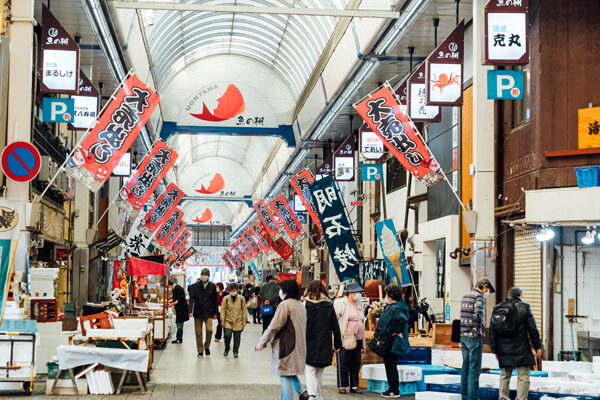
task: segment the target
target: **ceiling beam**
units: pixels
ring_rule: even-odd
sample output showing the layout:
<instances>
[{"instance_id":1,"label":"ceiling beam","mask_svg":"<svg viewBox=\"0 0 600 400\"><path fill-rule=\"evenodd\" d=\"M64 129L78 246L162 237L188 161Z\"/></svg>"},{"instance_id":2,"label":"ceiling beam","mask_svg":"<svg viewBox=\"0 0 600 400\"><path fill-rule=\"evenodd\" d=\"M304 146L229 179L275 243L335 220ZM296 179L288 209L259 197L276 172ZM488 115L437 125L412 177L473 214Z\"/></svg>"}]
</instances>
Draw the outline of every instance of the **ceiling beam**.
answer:
<instances>
[{"instance_id":1,"label":"ceiling beam","mask_svg":"<svg viewBox=\"0 0 600 400\"><path fill-rule=\"evenodd\" d=\"M197 12L235 13L258 14L269 14L299 16L318 16L372 18L397 19L400 17L400 12L391 10L373 10L339 9L296 8L288 7L258 7L250 6L197 4L166 2L142 2L127 0L114 0L113 5L116 8L129 9L154 10L163 10Z\"/></svg>"}]
</instances>

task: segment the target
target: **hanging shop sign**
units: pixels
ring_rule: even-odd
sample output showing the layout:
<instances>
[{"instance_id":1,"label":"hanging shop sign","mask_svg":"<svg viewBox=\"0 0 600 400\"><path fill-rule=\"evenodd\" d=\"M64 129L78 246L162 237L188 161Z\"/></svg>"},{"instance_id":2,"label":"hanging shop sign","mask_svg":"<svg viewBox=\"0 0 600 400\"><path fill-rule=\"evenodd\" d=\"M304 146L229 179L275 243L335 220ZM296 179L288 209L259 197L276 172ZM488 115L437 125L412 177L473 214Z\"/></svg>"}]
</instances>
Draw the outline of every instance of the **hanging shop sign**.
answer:
<instances>
[{"instance_id":1,"label":"hanging shop sign","mask_svg":"<svg viewBox=\"0 0 600 400\"><path fill-rule=\"evenodd\" d=\"M42 4L42 13L41 58L40 68L41 80L39 89L41 93L57 93L78 94L79 68L79 46L68 33L49 10L45 4Z\"/></svg>"},{"instance_id":2,"label":"hanging shop sign","mask_svg":"<svg viewBox=\"0 0 600 400\"><path fill-rule=\"evenodd\" d=\"M528 32L529 28L528 7L528 0L490 0L484 8L485 20L485 64L504 65L508 64L515 65L524 65L529 63L529 41Z\"/></svg>"},{"instance_id":3,"label":"hanging shop sign","mask_svg":"<svg viewBox=\"0 0 600 400\"><path fill-rule=\"evenodd\" d=\"M111 176L123 177L127 177L131 176L132 165L131 152L124 153L119 162L113 171Z\"/></svg>"},{"instance_id":4,"label":"hanging shop sign","mask_svg":"<svg viewBox=\"0 0 600 400\"><path fill-rule=\"evenodd\" d=\"M294 194L293 206L294 212L299 213L306 212L307 210L301 198L298 194Z\"/></svg>"},{"instance_id":5,"label":"hanging shop sign","mask_svg":"<svg viewBox=\"0 0 600 400\"><path fill-rule=\"evenodd\" d=\"M5 239L9 240L18 239L21 230L26 230L28 213L31 214L32 204L27 202L0 199L0 239Z\"/></svg>"},{"instance_id":6,"label":"hanging shop sign","mask_svg":"<svg viewBox=\"0 0 600 400\"><path fill-rule=\"evenodd\" d=\"M264 199L262 199L254 203L254 208L270 236L274 238L277 238L281 236L279 223L277 221L269 208L266 203Z\"/></svg>"},{"instance_id":7,"label":"hanging shop sign","mask_svg":"<svg viewBox=\"0 0 600 400\"><path fill-rule=\"evenodd\" d=\"M428 105L462 106L463 102L463 73L464 51L464 19L458 25L449 35L433 52L426 60L426 72L427 80L426 103Z\"/></svg>"},{"instance_id":8,"label":"hanging shop sign","mask_svg":"<svg viewBox=\"0 0 600 400\"><path fill-rule=\"evenodd\" d=\"M332 173L333 163L333 157L334 156L330 155L329 156L325 158L323 162L316 170L315 175L317 180L321 179L324 176L329 175Z\"/></svg>"},{"instance_id":9,"label":"hanging shop sign","mask_svg":"<svg viewBox=\"0 0 600 400\"><path fill-rule=\"evenodd\" d=\"M99 92L83 71L79 71L78 89L79 95L72 95L71 97L74 101L74 117L68 128L72 130L86 130L93 126L99 113L100 96Z\"/></svg>"},{"instance_id":10,"label":"hanging shop sign","mask_svg":"<svg viewBox=\"0 0 600 400\"><path fill-rule=\"evenodd\" d=\"M439 106L428 106L426 100L426 92L428 84L426 73L426 64L424 61L407 80L408 95L407 97L408 101L407 108L410 118L415 122L437 122L441 121L441 114Z\"/></svg>"},{"instance_id":11,"label":"hanging shop sign","mask_svg":"<svg viewBox=\"0 0 600 400\"><path fill-rule=\"evenodd\" d=\"M388 85L384 86L373 93L363 101L354 106L358 113L380 137L388 149L400 162L410 172L425 185L430 187L443 180L441 168L432 156L412 123L402 109Z\"/></svg>"},{"instance_id":12,"label":"hanging shop sign","mask_svg":"<svg viewBox=\"0 0 600 400\"><path fill-rule=\"evenodd\" d=\"M361 171L362 181L383 181L383 164L362 164Z\"/></svg>"},{"instance_id":13,"label":"hanging shop sign","mask_svg":"<svg viewBox=\"0 0 600 400\"><path fill-rule=\"evenodd\" d=\"M594 107L590 108L578 109L578 149L595 148L600 147L600 107Z\"/></svg>"},{"instance_id":14,"label":"hanging shop sign","mask_svg":"<svg viewBox=\"0 0 600 400\"><path fill-rule=\"evenodd\" d=\"M523 99L524 93L524 71L520 70L487 70L487 89L488 99L509 100Z\"/></svg>"},{"instance_id":15,"label":"hanging shop sign","mask_svg":"<svg viewBox=\"0 0 600 400\"><path fill-rule=\"evenodd\" d=\"M373 132L366 123L360 128L359 135L360 133L360 152L363 158L367 160L378 161L382 160L385 155L385 148L383 142L376 133Z\"/></svg>"},{"instance_id":16,"label":"hanging shop sign","mask_svg":"<svg viewBox=\"0 0 600 400\"><path fill-rule=\"evenodd\" d=\"M273 250L269 243L260 233L262 227L261 223L257 221L253 223L250 227L250 231L254 238L261 248L262 251L266 254Z\"/></svg>"},{"instance_id":17,"label":"hanging shop sign","mask_svg":"<svg viewBox=\"0 0 600 400\"><path fill-rule=\"evenodd\" d=\"M172 182L163 193L157 199L147 215L140 230L148 235L155 231L159 228L175 215L177 219L182 218L184 213L176 208L185 193L174 184ZM171 226L174 226L174 220Z\"/></svg>"},{"instance_id":18,"label":"hanging shop sign","mask_svg":"<svg viewBox=\"0 0 600 400\"><path fill-rule=\"evenodd\" d=\"M281 237L275 240L270 237L265 227L261 226L259 233L269 244L278 255L284 260L288 260L294 252L293 248Z\"/></svg>"},{"instance_id":19,"label":"hanging shop sign","mask_svg":"<svg viewBox=\"0 0 600 400\"><path fill-rule=\"evenodd\" d=\"M53 98L43 97L43 110L42 121L49 123L69 123L73 121L75 110L74 100L69 98Z\"/></svg>"},{"instance_id":20,"label":"hanging shop sign","mask_svg":"<svg viewBox=\"0 0 600 400\"><path fill-rule=\"evenodd\" d=\"M242 234L238 240L238 242L245 253L248 260L253 258L253 257L257 255L252 250L249 243L246 241Z\"/></svg>"},{"instance_id":21,"label":"hanging shop sign","mask_svg":"<svg viewBox=\"0 0 600 400\"><path fill-rule=\"evenodd\" d=\"M354 181L354 175L356 139L354 134L351 134L341 145L334 154L334 180L339 181Z\"/></svg>"},{"instance_id":22,"label":"hanging shop sign","mask_svg":"<svg viewBox=\"0 0 600 400\"><path fill-rule=\"evenodd\" d=\"M238 263L239 263L236 257L230 250L226 250L225 252L225 256L229 258L232 262L234 266L235 264Z\"/></svg>"},{"instance_id":23,"label":"hanging shop sign","mask_svg":"<svg viewBox=\"0 0 600 400\"><path fill-rule=\"evenodd\" d=\"M155 224L161 227L156 234L155 239L158 243L165 243L167 238L174 228L179 221L183 219L184 212L176 208L171 212L164 216L164 223L159 225ZM150 220L152 211L147 214L146 224L141 227L146 229ZM153 231L147 228L147 232L154 232L156 229Z\"/></svg>"},{"instance_id":24,"label":"hanging shop sign","mask_svg":"<svg viewBox=\"0 0 600 400\"><path fill-rule=\"evenodd\" d=\"M395 91L396 97L398 98L399 102L402 106L406 107L408 103L408 79L405 79L398 87Z\"/></svg>"},{"instance_id":25,"label":"hanging shop sign","mask_svg":"<svg viewBox=\"0 0 600 400\"><path fill-rule=\"evenodd\" d=\"M124 255L126 256L139 257L143 256L146 250L150 243L151 239L145 235L140 231L139 227L145 217L145 212L140 212L137 216L133 223L130 231L126 238L124 248Z\"/></svg>"},{"instance_id":26,"label":"hanging shop sign","mask_svg":"<svg viewBox=\"0 0 600 400\"><path fill-rule=\"evenodd\" d=\"M311 217L313 221L317 226L319 230L323 230L322 229L321 223L317 215L316 205L313 200L309 187L310 182L311 183L315 181L311 173L308 169L305 169L289 181L291 184L302 203Z\"/></svg>"},{"instance_id":27,"label":"hanging shop sign","mask_svg":"<svg viewBox=\"0 0 600 400\"><path fill-rule=\"evenodd\" d=\"M289 236L292 241L296 240L300 236L304 235L305 232L285 197L282 195L280 195L274 199L270 203L270 205L277 215L286 232Z\"/></svg>"},{"instance_id":28,"label":"hanging shop sign","mask_svg":"<svg viewBox=\"0 0 600 400\"><path fill-rule=\"evenodd\" d=\"M26 182L35 178L39 173L41 166L41 159L40 154L36 147L28 142L17 141L10 144L4 148L0 157L2 171L8 178L18 182Z\"/></svg>"},{"instance_id":29,"label":"hanging shop sign","mask_svg":"<svg viewBox=\"0 0 600 400\"><path fill-rule=\"evenodd\" d=\"M182 253L183 250L187 248L188 247L184 246L190 236L191 236L189 232L190 231L184 230L179 237L173 244L171 248L175 252L178 254Z\"/></svg>"},{"instance_id":30,"label":"hanging shop sign","mask_svg":"<svg viewBox=\"0 0 600 400\"><path fill-rule=\"evenodd\" d=\"M230 252L233 257L232 259L238 263L238 264L242 264L242 260L238 254L238 253L233 246L230 246Z\"/></svg>"},{"instance_id":31,"label":"hanging shop sign","mask_svg":"<svg viewBox=\"0 0 600 400\"><path fill-rule=\"evenodd\" d=\"M251 251L253 256L255 256L261 253L261 249L257 243L255 241L249 229L244 232L241 235L244 241L246 241Z\"/></svg>"},{"instance_id":32,"label":"hanging shop sign","mask_svg":"<svg viewBox=\"0 0 600 400\"><path fill-rule=\"evenodd\" d=\"M359 273L358 280L360 284L364 287L365 283L370 280L379 280L383 281L385 276L385 264L383 260L372 260L374 261L362 262L358 263Z\"/></svg>"},{"instance_id":33,"label":"hanging shop sign","mask_svg":"<svg viewBox=\"0 0 600 400\"><path fill-rule=\"evenodd\" d=\"M103 113L98 122L67 163L66 172L94 193L101 188L119 162L124 153L130 148L157 105L160 97L136 77L131 75Z\"/></svg>"},{"instance_id":34,"label":"hanging shop sign","mask_svg":"<svg viewBox=\"0 0 600 400\"><path fill-rule=\"evenodd\" d=\"M411 280L407 268L403 250L395 229L393 221L394 220L389 219L376 223L376 230L379 242L387 267L388 274L391 282L401 286L406 286L411 284Z\"/></svg>"},{"instance_id":35,"label":"hanging shop sign","mask_svg":"<svg viewBox=\"0 0 600 400\"><path fill-rule=\"evenodd\" d=\"M332 178L329 176L317 181L313 182L310 186L311 193L317 205L317 209L319 217L323 225L324 235L333 263L340 281L343 281L355 278L358 274L358 268L356 264L360 257L353 234L351 230L350 224L346 216L344 206L339 192Z\"/></svg>"},{"instance_id":36,"label":"hanging shop sign","mask_svg":"<svg viewBox=\"0 0 600 400\"><path fill-rule=\"evenodd\" d=\"M119 195L118 206L127 212L131 214L140 210L148 200L170 168L173 166L178 157L177 153L162 141L157 141L151 150L144 159L124 188Z\"/></svg>"}]
</instances>

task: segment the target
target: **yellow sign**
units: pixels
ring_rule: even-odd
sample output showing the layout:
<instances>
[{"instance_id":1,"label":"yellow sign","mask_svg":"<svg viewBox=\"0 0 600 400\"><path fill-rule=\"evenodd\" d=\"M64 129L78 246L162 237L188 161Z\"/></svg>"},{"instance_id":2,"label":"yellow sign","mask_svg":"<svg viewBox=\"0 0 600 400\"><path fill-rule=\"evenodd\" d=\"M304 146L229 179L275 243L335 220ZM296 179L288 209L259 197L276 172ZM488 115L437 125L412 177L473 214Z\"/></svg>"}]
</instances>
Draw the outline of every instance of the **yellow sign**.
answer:
<instances>
[{"instance_id":1,"label":"yellow sign","mask_svg":"<svg viewBox=\"0 0 600 400\"><path fill-rule=\"evenodd\" d=\"M592 108L578 109L578 149L595 148L600 148L600 107L596 107Z\"/></svg>"}]
</instances>

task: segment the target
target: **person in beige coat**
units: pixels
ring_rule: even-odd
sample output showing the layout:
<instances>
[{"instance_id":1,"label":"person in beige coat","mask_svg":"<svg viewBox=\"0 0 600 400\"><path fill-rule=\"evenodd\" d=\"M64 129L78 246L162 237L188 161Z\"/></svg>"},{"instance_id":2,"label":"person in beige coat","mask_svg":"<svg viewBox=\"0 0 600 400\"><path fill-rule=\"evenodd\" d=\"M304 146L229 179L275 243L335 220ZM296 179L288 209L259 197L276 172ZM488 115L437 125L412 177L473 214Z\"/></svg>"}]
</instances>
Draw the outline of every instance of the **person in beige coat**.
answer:
<instances>
[{"instance_id":1,"label":"person in beige coat","mask_svg":"<svg viewBox=\"0 0 600 400\"><path fill-rule=\"evenodd\" d=\"M224 298L222 302L220 316L221 324L224 329L224 334L225 350L223 356L228 357L232 335L234 340L233 350L234 358L239 358L239 349L241 338L241 334L246 324L246 312L247 314L246 302L243 296L238 294L239 288L237 284L233 283L229 285L229 295Z\"/></svg>"},{"instance_id":2,"label":"person in beige coat","mask_svg":"<svg viewBox=\"0 0 600 400\"><path fill-rule=\"evenodd\" d=\"M262 351L268 342L272 342L272 349L271 370L272 374L280 376L281 384L281 400L294 400L296 393L300 400L307 400L309 397L297 375L303 375L305 371L306 351L306 334L307 318L306 309L300 301L300 294L298 283L292 279L282 281L279 296L282 301L277 308L272 320L257 345L256 351Z\"/></svg>"}]
</instances>

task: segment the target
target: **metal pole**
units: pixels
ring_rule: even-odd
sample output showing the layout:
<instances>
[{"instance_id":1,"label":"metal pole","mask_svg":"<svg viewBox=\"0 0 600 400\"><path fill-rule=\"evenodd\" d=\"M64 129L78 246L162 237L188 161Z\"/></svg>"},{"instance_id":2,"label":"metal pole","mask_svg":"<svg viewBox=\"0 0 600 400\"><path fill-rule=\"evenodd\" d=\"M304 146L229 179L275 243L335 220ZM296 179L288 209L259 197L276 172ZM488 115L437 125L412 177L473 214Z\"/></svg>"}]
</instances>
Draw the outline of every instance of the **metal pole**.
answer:
<instances>
[{"instance_id":1,"label":"metal pole","mask_svg":"<svg viewBox=\"0 0 600 400\"><path fill-rule=\"evenodd\" d=\"M434 47L438 47L437 46L438 28L440 20L439 18L433 18L432 21L434 29Z\"/></svg>"},{"instance_id":2,"label":"metal pole","mask_svg":"<svg viewBox=\"0 0 600 400\"><path fill-rule=\"evenodd\" d=\"M456 4L456 25L460 24L459 23L459 6L460 0L455 0Z\"/></svg>"}]
</instances>

